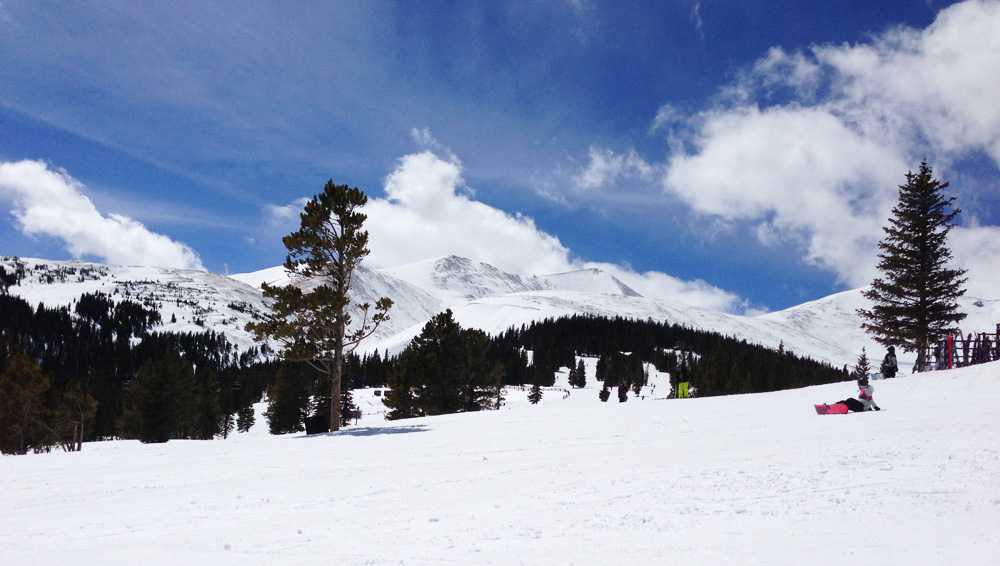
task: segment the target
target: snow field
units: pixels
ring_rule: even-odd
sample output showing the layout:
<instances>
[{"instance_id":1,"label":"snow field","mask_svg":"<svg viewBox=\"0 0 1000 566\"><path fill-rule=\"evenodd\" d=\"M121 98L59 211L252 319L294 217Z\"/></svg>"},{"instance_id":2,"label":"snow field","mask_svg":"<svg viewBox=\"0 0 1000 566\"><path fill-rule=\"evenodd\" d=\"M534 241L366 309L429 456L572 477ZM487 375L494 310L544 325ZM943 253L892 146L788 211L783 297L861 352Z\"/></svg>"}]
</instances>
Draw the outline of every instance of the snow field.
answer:
<instances>
[{"instance_id":1,"label":"snow field","mask_svg":"<svg viewBox=\"0 0 1000 566\"><path fill-rule=\"evenodd\" d=\"M85 444L83 452L6 457L0 461L0 544L5 564L303 564L315 562L342 564L979 564L1000 564L1000 419L1000 363L875 382L875 399L885 412L818 416L811 405L854 395L853 381L776 393L697 399L599 402L590 364L587 389L565 398L547 391L538 407L528 404L525 392L510 393L504 410L390 422L368 417L341 432L324 435L267 436L260 427L224 441L173 441L159 446L127 441Z\"/></svg>"}]
</instances>

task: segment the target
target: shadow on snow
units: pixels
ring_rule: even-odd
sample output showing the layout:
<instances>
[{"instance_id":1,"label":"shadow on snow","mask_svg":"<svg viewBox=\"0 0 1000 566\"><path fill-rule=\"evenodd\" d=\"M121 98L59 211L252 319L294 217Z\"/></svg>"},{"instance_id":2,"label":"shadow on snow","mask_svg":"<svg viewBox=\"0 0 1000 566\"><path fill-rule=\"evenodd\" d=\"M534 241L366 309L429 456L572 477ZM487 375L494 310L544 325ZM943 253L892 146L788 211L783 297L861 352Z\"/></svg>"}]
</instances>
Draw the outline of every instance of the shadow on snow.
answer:
<instances>
[{"instance_id":1,"label":"shadow on snow","mask_svg":"<svg viewBox=\"0 0 1000 566\"><path fill-rule=\"evenodd\" d=\"M321 433L297 437L301 439L306 438L332 437L341 436L358 436L362 437L382 435L398 434L420 432L428 430L425 425L408 425L410 426L387 427L379 427L375 426L369 427L354 427L334 432Z\"/></svg>"}]
</instances>

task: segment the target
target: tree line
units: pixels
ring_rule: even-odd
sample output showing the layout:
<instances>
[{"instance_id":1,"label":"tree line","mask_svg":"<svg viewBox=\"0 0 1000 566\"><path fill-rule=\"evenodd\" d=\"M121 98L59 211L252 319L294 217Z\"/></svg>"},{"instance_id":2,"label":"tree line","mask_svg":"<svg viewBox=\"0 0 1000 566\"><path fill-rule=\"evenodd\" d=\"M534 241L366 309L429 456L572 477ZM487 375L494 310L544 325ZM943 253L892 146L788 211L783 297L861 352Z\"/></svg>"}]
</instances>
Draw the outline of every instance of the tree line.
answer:
<instances>
[{"instance_id":1,"label":"tree line","mask_svg":"<svg viewBox=\"0 0 1000 566\"><path fill-rule=\"evenodd\" d=\"M4 453L43 451L57 446L79 450L83 441L129 438L158 442L170 438L210 438L227 435L237 428L247 429L253 422L253 403L260 400L278 368L276 363L262 361L256 348L240 353L220 334L209 331L198 333L166 333L153 330L161 321L160 312L130 300L116 302L104 293L83 294L71 307L33 307L22 298L0 292L0 409L0 449Z\"/></svg>"},{"instance_id":2,"label":"tree line","mask_svg":"<svg viewBox=\"0 0 1000 566\"><path fill-rule=\"evenodd\" d=\"M701 397L771 391L844 381L851 377L847 370L796 355L782 348L774 349L717 333L657 321L582 315L540 321L514 328L492 338L477 330L460 328L449 310L433 318L398 358L383 361L383 372L388 366L388 393L384 401L391 419L498 408L503 402L503 385L551 386L559 369L570 368L570 386L583 388L586 378L580 356L597 357L596 380L603 382L601 400L607 400L606 389L623 385L637 392L649 380L644 366L651 362L659 371L669 373L676 388L676 370L680 352L686 352L682 360L690 365L690 379Z\"/></svg>"}]
</instances>

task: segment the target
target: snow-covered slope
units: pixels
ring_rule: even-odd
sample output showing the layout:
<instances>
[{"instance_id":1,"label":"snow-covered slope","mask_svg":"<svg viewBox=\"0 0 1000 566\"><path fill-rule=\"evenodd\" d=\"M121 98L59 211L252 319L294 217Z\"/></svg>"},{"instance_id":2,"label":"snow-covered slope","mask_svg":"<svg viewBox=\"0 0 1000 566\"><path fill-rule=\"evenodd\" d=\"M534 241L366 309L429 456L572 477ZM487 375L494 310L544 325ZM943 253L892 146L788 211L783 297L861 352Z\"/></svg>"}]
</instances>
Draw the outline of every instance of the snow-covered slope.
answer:
<instances>
[{"instance_id":1,"label":"snow-covered slope","mask_svg":"<svg viewBox=\"0 0 1000 566\"><path fill-rule=\"evenodd\" d=\"M388 297L394 301L389 320L381 326L371 338L371 342L393 336L415 325L422 325L434 315L444 310L442 299L418 287L385 272L368 269L360 265L354 272L350 296L353 300L350 311L355 324L360 324L362 315L357 305L367 303L373 306L381 297ZM250 273L230 276L259 290L262 282L274 286L286 285L294 281L281 266Z\"/></svg>"},{"instance_id":2,"label":"snow-covered slope","mask_svg":"<svg viewBox=\"0 0 1000 566\"><path fill-rule=\"evenodd\" d=\"M765 394L671 400L632 397L627 403L600 403L595 388L563 394L546 390L541 405L526 404L523 392L508 391L509 404L500 410L388 422L366 415L359 424L331 434L270 436L260 429L214 441L172 441L157 446L124 441L85 444L82 452L7 457L0 460L0 541L4 565L123 563L209 565L304 564L377 565L400 564L572 564L799 565L842 566L846 564L991 565L1000 563L1000 456L996 407L1000 405L1000 366L993 364L877 382L875 396L883 412L816 416L812 404L839 400L855 393L851 382Z\"/></svg>"},{"instance_id":3,"label":"snow-covered slope","mask_svg":"<svg viewBox=\"0 0 1000 566\"><path fill-rule=\"evenodd\" d=\"M552 289L571 291L579 291L631 297L641 297L640 294L616 278L605 272L598 269L585 269L564 273L547 275L543 278L550 284Z\"/></svg>"},{"instance_id":4,"label":"snow-covered slope","mask_svg":"<svg viewBox=\"0 0 1000 566\"><path fill-rule=\"evenodd\" d=\"M33 304L44 303L47 307L71 306L83 293L107 293L115 302L127 299L158 309L164 322L154 330L176 332L203 332L208 329L224 334L241 352L255 345L252 336L244 330L245 323L260 319L267 310L259 289L214 272L146 267L115 266L79 261L54 261L26 258L0 257L0 266L12 273L21 268L26 272L19 284L11 287L8 292Z\"/></svg>"},{"instance_id":5,"label":"snow-covered slope","mask_svg":"<svg viewBox=\"0 0 1000 566\"><path fill-rule=\"evenodd\" d=\"M539 290L551 288L545 282L536 277L525 277L508 273L485 263L477 262L455 256L447 256L440 258L422 261L396 268L379 270L380 272L411 284L426 291L439 299L441 309L454 308L472 300L505 294Z\"/></svg>"},{"instance_id":6,"label":"snow-covered slope","mask_svg":"<svg viewBox=\"0 0 1000 566\"><path fill-rule=\"evenodd\" d=\"M764 321L778 333L788 337L786 344L797 344L806 341L836 344L847 352L854 352L855 360L863 347L867 349L869 357L877 364L885 350L873 341L871 337L860 330L861 321L856 312L859 308L870 309L872 304L862 296L860 288L836 294L787 309L760 316L759 320ZM988 301L972 297L963 297L959 302L960 310L968 315L960 326L968 332L995 332L1000 321L1000 301ZM902 371L909 372L916 359L916 354L899 352L899 359ZM853 359L844 363L853 364Z\"/></svg>"}]
</instances>

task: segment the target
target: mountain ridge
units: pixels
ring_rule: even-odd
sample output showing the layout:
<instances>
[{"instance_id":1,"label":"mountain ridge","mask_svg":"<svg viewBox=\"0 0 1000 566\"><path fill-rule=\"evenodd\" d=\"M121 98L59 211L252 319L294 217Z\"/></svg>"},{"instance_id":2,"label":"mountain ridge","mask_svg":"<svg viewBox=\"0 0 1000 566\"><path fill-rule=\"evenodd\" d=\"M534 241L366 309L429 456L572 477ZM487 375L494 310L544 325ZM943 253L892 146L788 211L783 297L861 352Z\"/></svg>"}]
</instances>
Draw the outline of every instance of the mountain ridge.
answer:
<instances>
[{"instance_id":1,"label":"mountain ridge","mask_svg":"<svg viewBox=\"0 0 1000 566\"><path fill-rule=\"evenodd\" d=\"M861 329L856 310L867 305L859 289L838 293L784 310L754 317L718 312L691 305L644 297L604 271L588 269L558 274L526 276L508 273L488 264L450 255L387 269L357 268L351 294L353 301L372 303L385 295L395 302L388 322L362 344L361 352L399 353L433 315L450 308L461 325L494 334L535 321L577 314L655 320L729 335L775 349L781 345L787 350L838 366L853 364L862 348L868 348L870 357L877 357L878 347ZM35 304L72 306L75 299L87 292L104 292L116 299L127 298L157 306L166 322L156 330L184 332L211 330L225 334L239 349L247 349L257 344L244 328L247 322L261 319L268 308L259 286L263 281L276 286L293 281L281 266L230 276L204 271L104 265L76 260L54 261L29 258L0 257L0 265L11 273L20 268L26 272L19 283L10 287L9 292ZM970 313L969 328L986 329L1000 319L1000 301L965 300L962 306ZM900 361L905 365L913 361L904 354Z\"/></svg>"}]
</instances>

